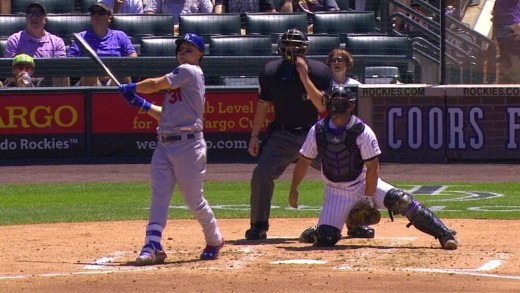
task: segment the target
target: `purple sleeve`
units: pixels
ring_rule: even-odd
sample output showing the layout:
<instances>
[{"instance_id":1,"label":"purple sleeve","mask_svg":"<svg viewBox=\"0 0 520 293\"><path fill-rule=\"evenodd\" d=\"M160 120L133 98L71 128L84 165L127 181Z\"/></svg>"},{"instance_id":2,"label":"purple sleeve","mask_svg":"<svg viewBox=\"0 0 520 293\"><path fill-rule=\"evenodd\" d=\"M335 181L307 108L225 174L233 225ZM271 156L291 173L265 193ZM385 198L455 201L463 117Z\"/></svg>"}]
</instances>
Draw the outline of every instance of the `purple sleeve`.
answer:
<instances>
[{"instance_id":1,"label":"purple sleeve","mask_svg":"<svg viewBox=\"0 0 520 293\"><path fill-rule=\"evenodd\" d=\"M73 57L81 57L81 50L77 42L73 42L70 47L69 50L68 56ZM85 38L85 31L79 33L82 38Z\"/></svg>"},{"instance_id":2,"label":"purple sleeve","mask_svg":"<svg viewBox=\"0 0 520 293\"><path fill-rule=\"evenodd\" d=\"M17 49L20 38L20 33L17 33L13 34L8 38L6 46L4 53L4 58L12 58L16 56L17 54Z\"/></svg>"},{"instance_id":3,"label":"purple sleeve","mask_svg":"<svg viewBox=\"0 0 520 293\"><path fill-rule=\"evenodd\" d=\"M51 39L54 44L54 52L53 57L66 57L66 52L65 45L63 39L57 36L53 35L51 35Z\"/></svg>"},{"instance_id":4,"label":"purple sleeve","mask_svg":"<svg viewBox=\"0 0 520 293\"><path fill-rule=\"evenodd\" d=\"M131 54L136 52L136 51L128 36L123 32L122 31L119 35L120 42L121 46L121 56L127 56Z\"/></svg>"}]
</instances>

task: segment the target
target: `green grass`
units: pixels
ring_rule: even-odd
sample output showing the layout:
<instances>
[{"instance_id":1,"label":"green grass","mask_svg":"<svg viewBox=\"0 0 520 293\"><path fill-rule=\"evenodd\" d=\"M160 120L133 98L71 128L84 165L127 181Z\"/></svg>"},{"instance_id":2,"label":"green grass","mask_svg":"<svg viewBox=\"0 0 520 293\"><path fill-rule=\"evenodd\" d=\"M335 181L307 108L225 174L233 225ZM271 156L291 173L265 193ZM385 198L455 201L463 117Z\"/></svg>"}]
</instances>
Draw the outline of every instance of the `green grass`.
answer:
<instances>
[{"instance_id":1,"label":"green grass","mask_svg":"<svg viewBox=\"0 0 520 293\"><path fill-rule=\"evenodd\" d=\"M148 218L148 209L150 197L150 187L145 181L136 183L84 183L62 184L0 185L0 225L69 222L127 220L144 220ZM414 194L415 197L433 210L442 218L509 219L520 219L520 183L452 183L448 185L437 182L391 182L396 186L409 190L418 186L428 186L443 185L448 187L437 194ZM211 181L205 183L205 195L213 208L218 218L249 218L249 181ZM322 199L322 191L323 185L321 181L305 181L300 187L300 196L299 203L301 208L297 210L288 208L287 199L290 182L285 180L277 181L270 217L318 217ZM191 212L185 207L180 195L176 190L171 203L170 218L192 218ZM485 197L470 199L478 193Z\"/></svg>"}]
</instances>

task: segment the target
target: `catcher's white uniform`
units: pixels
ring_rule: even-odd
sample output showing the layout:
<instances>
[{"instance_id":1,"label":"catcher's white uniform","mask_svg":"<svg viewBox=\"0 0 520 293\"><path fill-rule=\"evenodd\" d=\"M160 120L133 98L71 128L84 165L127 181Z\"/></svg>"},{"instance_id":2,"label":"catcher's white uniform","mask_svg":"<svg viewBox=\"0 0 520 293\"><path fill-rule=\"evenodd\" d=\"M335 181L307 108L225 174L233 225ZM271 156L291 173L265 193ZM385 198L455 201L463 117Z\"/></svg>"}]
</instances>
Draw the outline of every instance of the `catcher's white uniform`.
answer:
<instances>
[{"instance_id":1,"label":"catcher's white uniform","mask_svg":"<svg viewBox=\"0 0 520 293\"><path fill-rule=\"evenodd\" d=\"M351 210L356 203L365 198L365 188L366 166L364 166L362 172L355 180L346 182L331 182L323 173L322 167L322 178L325 184L323 208L320 214L318 225L328 225L336 227L341 231ZM374 132L366 123L364 130L356 139L356 144L360 150L362 159L367 160L375 157L381 154L377 139ZM318 155L318 149L316 139L316 125L311 128L303 145L300 150L300 154L309 159L315 159ZM385 193L395 187L378 178L378 183L376 192L373 197L374 203L376 208L385 208L383 204ZM345 127L349 129L354 126L356 119L353 115ZM336 125L329 121L329 128L333 129L337 129Z\"/></svg>"}]
</instances>

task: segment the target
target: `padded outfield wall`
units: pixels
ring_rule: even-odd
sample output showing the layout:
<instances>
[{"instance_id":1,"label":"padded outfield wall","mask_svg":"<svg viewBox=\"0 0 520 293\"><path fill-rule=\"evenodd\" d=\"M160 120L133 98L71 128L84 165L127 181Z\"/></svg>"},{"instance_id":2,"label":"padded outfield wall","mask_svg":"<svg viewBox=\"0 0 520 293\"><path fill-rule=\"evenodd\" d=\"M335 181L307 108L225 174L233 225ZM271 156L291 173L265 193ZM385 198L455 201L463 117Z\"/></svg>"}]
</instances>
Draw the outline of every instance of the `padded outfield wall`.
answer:
<instances>
[{"instance_id":1,"label":"padded outfield wall","mask_svg":"<svg viewBox=\"0 0 520 293\"><path fill-rule=\"evenodd\" d=\"M378 137L383 153L381 157L382 162L440 163L453 161L508 162L520 160L520 87L502 86L439 86L417 85L360 85L359 92L358 114L361 118L371 125ZM8 89L0 90L0 164L9 164L74 161L85 162L148 162L156 145L155 132L158 123L149 116L129 106L117 93L115 88L97 88L80 87L76 88ZM257 88L208 87L204 121L209 161L255 161L247 154L247 150L257 97ZM145 97L158 105L162 102L163 94L152 94ZM273 118L271 110L265 125Z\"/></svg>"}]
</instances>

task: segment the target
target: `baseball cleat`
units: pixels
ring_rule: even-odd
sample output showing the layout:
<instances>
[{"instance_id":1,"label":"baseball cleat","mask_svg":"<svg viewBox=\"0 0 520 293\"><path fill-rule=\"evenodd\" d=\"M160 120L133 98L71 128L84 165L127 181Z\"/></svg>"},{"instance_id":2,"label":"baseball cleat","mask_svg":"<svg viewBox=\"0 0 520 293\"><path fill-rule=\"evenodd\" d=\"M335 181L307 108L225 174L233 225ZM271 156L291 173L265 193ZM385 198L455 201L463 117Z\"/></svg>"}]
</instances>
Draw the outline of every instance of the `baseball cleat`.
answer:
<instances>
[{"instance_id":1,"label":"baseball cleat","mask_svg":"<svg viewBox=\"0 0 520 293\"><path fill-rule=\"evenodd\" d=\"M220 245L216 246L207 245L200 256L200 259L203 260L213 260L217 258L220 250L224 245L225 242L223 238L222 241Z\"/></svg>"},{"instance_id":2,"label":"baseball cleat","mask_svg":"<svg viewBox=\"0 0 520 293\"><path fill-rule=\"evenodd\" d=\"M245 234L246 239L249 240L262 240L267 238L266 230L253 227L252 228L247 230Z\"/></svg>"},{"instance_id":3,"label":"baseball cleat","mask_svg":"<svg viewBox=\"0 0 520 293\"><path fill-rule=\"evenodd\" d=\"M368 226L361 226L353 228L348 228L347 235L351 238L374 238L375 236L375 230L372 228Z\"/></svg>"},{"instance_id":4,"label":"baseball cleat","mask_svg":"<svg viewBox=\"0 0 520 293\"><path fill-rule=\"evenodd\" d=\"M454 233L452 234L440 241L443 249L448 250L454 250L458 248L458 241L454 235L456 234Z\"/></svg>"},{"instance_id":5,"label":"baseball cleat","mask_svg":"<svg viewBox=\"0 0 520 293\"><path fill-rule=\"evenodd\" d=\"M136 261L136 265L140 266L149 265L159 264L163 264L167 256L165 252L161 249L161 250L155 248L153 244L149 243L144 246L140 254L137 258Z\"/></svg>"}]
</instances>

